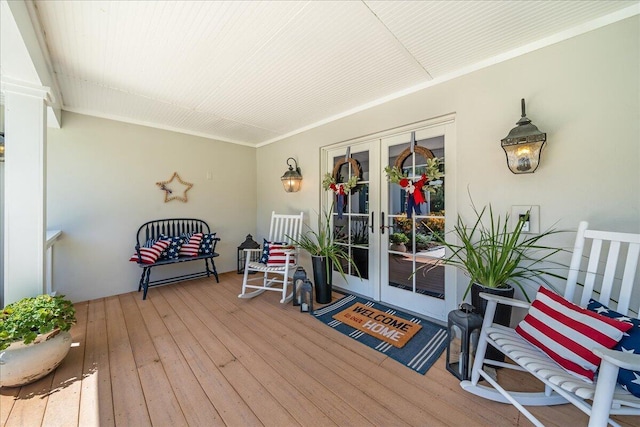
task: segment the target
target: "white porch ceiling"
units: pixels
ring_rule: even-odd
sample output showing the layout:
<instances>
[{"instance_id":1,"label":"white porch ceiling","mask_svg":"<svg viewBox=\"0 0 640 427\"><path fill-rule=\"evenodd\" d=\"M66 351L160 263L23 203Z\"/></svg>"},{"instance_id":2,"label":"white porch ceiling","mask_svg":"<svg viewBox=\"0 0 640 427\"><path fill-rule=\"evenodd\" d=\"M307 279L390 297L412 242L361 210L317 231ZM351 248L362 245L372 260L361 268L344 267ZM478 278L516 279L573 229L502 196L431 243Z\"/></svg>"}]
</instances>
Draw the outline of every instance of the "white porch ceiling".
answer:
<instances>
[{"instance_id":1,"label":"white porch ceiling","mask_svg":"<svg viewBox=\"0 0 640 427\"><path fill-rule=\"evenodd\" d=\"M183 132L231 142L259 146L433 84L638 13L639 1L270 1L34 1L65 110Z\"/></svg>"}]
</instances>

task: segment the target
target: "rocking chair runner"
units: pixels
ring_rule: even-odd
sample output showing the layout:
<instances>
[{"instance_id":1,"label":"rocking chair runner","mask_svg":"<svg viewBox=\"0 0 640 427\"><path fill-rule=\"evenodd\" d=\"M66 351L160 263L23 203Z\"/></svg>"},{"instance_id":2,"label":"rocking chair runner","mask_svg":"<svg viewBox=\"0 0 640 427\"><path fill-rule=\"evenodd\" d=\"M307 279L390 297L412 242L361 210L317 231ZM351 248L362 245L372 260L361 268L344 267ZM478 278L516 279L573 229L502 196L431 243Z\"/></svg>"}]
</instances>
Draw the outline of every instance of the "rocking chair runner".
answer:
<instances>
[{"instance_id":1,"label":"rocking chair runner","mask_svg":"<svg viewBox=\"0 0 640 427\"><path fill-rule=\"evenodd\" d=\"M295 249L284 251L285 261L280 265L271 265L252 261L251 252L260 252L264 249L244 249L246 253L246 260L243 279L242 292L237 296L241 298L252 298L261 294L265 291L274 291L282 293L281 304L290 301L292 297L292 292L287 293L288 288L292 283L292 272L297 268L298 252L296 247ZM290 242L299 239L302 230L303 216L302 212L298 215L284 215L272 213L268 242ZM249 278L249 274L255 272L263 274L259 277ZM248 284L254 281L261 282L261 284ZM249 289L255 289L249 293Z\"/></svg>"},{"instance_id":2,"label":"rocking chair runner","mask_svg":"<svg viewBox=\"0 0 640 427\"><path fill-rule=\"evenodd\" d=\"M529 308L526 302L484 294L480 294L488 303L474 362L471 380L461 382L462 388L481 397L513 405L538 427L544 425L523 406L542 406L571 403L590 416L589 426L620 425L610 419L610 415L640 415L640 398L634 396L616 384L619 368L640 371L640 354L633 354L601 348L591 350L602 359L596 380L590 383L570 374L544 353L523 338L512 329L492 323L497 304L508 304L516 307ZM585 308L591 298L620 313L632 318L639 318L638 310L640 287L636 273L640 251L640 235L590 230L586 222L580 222L565 290L564 298ZM491 365L528 372L545 384L545 391L536 393L514 392L505 390L483 367ZM492 345L517 364L492 361L484 357L488 343ZM588 265L582 286L577 284L582 258L588 258ZM583 257L583 252L587 241L591 242L590 254ZM486 380L493 388L478 384L481 379ZM619 266L618 261L626 251L626 257ZM622 280L615 279L615 275L622 275Z\"/></svg>"}]
</instances>

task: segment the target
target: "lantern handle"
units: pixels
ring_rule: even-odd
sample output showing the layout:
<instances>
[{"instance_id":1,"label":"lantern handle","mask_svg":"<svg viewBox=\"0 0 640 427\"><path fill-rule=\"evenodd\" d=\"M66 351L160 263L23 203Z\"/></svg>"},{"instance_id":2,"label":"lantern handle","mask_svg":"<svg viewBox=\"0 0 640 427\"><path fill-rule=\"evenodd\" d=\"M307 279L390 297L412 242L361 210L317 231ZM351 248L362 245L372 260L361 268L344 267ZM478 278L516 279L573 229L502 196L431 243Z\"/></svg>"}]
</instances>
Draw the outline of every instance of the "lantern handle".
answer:
<instances>
[{"instance_id":1,"label":"lantern handle","mask_svg":"<svg viewBox=\"0 0 640 427\"><path fill-rule=\"evenodd\" d=\"M475 309L475 307L470 304L466 303L462 303L460 306L460 308L463 312L468 313L470 313L474 311Z\"/></svg>"},{"instance_id":2,"label":"lantern handle","mask_svg":"<svg viewBox=\"0 0 640 427\"><path fill-rule=\"evenodd\" d=\"M295 163L295 172L296 170L299 174L300 173L300 169L299 168L297 162L293 157L289 157L286 162L286 163L288 166L290 171L294 171L294 167L288 162L291 160Z\"/></svg>"}]
</instances>

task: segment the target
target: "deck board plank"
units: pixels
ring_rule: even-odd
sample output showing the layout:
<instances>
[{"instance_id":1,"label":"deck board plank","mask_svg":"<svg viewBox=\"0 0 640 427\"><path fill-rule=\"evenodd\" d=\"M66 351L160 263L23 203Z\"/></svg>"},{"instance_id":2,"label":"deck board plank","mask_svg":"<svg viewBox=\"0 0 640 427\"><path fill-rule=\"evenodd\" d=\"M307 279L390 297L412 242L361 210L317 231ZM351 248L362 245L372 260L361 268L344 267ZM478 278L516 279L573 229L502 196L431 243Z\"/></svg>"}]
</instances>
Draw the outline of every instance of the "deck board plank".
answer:
<instances>
[{"instance_id":1,"label":"deck board plank","mask_svg":"<svg viewBox=\"0 0 640 427\"><path fill-rule=\"evenodd\" d=\"M120 295L120 300L128 330L133 353L152 424L157 425L164 423L174 426L184 426L188 425L187 421L166 373L163 366L163 358L158 353L143 320L142 311L137 306L136 302L131 294ZM169 345L175 346L172 341Z\"/></svg>"},{"instance_id":2,"label":"deck board plank","mask_svg":"<svg viewBox=\"0 0 640 427\"><path fill-rule=\"evenodd\" d=\"M41 425L48 400L49 394L52 389L53 378L55 371L46 376L30 384L20 387L18 395L6 424L6 427L36 426Z\"/></svg>"},{"instance_id":3,"label":"deck board plank","mask_svg":"<svg viewBox=\"0 0 640 427\"><path fill-rule=\"evenodd\" d=\"M42 423L49 426L65 426L78 424L78 412L80 404L81 388L82 368L84 358L88 303L75 304L77 323L70 331L73 343L66 357L55 371L52 385L53 389L50 394Z\"/></svg>"},{"instance_id":4,"label":"deck board plank","mask_svg":"<svg viewBox=\"0 0 640 427\"><path fill-rule=\"evenodd\" d=\"M179 297L183 298L183 302L188 305L201 316L201 320L209 319L205 331L214 335L230 351L234 358L233 363L228 363L220 370L237 369L237 365L241 365L247 382L240 382L236 385L251 396L244 401L253 408L260 421L266 425L294 425L299 424L293 414L300 412L298 408L306 403L284 379L274 373L255 352L251 347L241 341L228 327L232 320L227 313L218 313L214 314L197 298L185 293L184 289L177 289ZM166 293L174 292L172 289L163 290ZM292 407L282 406L287 404Z\"/></svg>"},{"instance_id":5,"label":"deck board plank","mask_svg":"<svg viewBox=\"0 0 640 427\"><path fill-rule=\"evenodd\" d=\"M104 299L100 299L89 302L86 331L85 354L83 365L83 374L78 426L90 426L111 427L115 426L109 364L105 304Z\"/></svg>"},{"instance_id":6,"label":"deck board plank","mask_svg":"<svg viewBox=\"0 0 640 427\"><path fill-rule=\"evenodd\" d=\"M113 405L116 425L124 426L129 425L142 427L152 425L148 412L148 408L140 381L121 306L119 297L115 296L105 299L107 332L109 355L110 380L112 387Z\"/></svg>"},{"instance_id":7,"label":"deck board plank","mask_svg":"<svg viewBox=\"0 0 640 427\"><path fill-rule=\"evenodd\" d=\"M375 398L387 402L388 408L400 419L409 416L408 423L415 425L428 419L430 425L445 424L467 424L478 420L463 414L446 399L438 398L436 394L432 394L431 402L439 406L441 410L436 414L428 414L419 408L425 403L420 397L420 390L406 381L398 381L398 375L389 375L388 371L369 359L359 355L374 352L402 368L399 372L402 376L412 376L423 378L423 376L412 371L367 346L361 344L355 345L353 340L331 329L311 316L272 305L262 305L256 309L260 309L263 316L255 316L252 310L247 310L247 315L254 317L256 324L262 318L269 318L279 323L282 328L288 327L294 330L295 334L289 334L293 346L305 349L308 358L313 358L317 354L323 354L316 362L325 365L325 369L334 370L344 380L348 380L358 389L370 389L372 384L378 384L379 389L374 392ZM314 334L312 339L308 339L310 332L329 330L335 335L332 339L320 337ZM336 342L337 336L347 338L343 345ZM245 300L237 300L240 306L247 305ZM358 354L354 354L353 349L357 349ZM331 357L324 353L330 353Z\"/></svg>"},{"instance_id":8,"label":"deck board plank","mask_svg":"<svg viewBox=\"0 0 640 427\"><path fill-rule=\"evenodd\" d=\"M161 315L156 309L152 299L148 297L146 301L136 299L137 303L133 301L134 295L128 294L120 297L130 299L132 307L137 306L144 321L148 328L149 334L157 351L156 358L153 363L161 363L166 374L166 378L170 384L188 425L206 425L215 426L224 425L221 418L207 397L184 357L179 347L167 329L162 319L166 316L165 312Z\"/></svg>"},{"instance_id":9,"label":"deck board plank","mask_svg":"<svg viewBox=\"0 0 640 427\"><path fill-rule=\"evenodd\" d=\"M228 425L258 426L262 424L232 384L233 378L245 378L249 372L234 372L229 377L225 377L222 371L226 365L233 363L235 359L218 339L206 332L206 325L199 320L187 305L174 295L167 295L172 301L171 305L165 298L165 289L153 300L155 306L165 314L173 311L175 315L165 317L167 329L175 338L177 344L185 355L193 372L199 379L205 393L224 421ZM190 333L183 333L186 329Z\"/></svg>"},{"instance_id":10,"label":"deck board plank","mask_svg":"<svg viewBox=\"0 0 640 427\"><path fill-rule=\"evenodd\" d=\"M477 397L463 391L457 379L444 369L444 354L425 375L418 374L384 355L334 330L289 304L279 304L279 295L270 291L251 300L237 299L242 278L234 273L220 274L220 283L205 278L151 289L146 301L136 292L77 304L78 323L72 330L74 341L79 343L55 372L38 381L20 388L0 388L0 426L120 426L171 425L286 426L448 425L531 426L530 422L513 407ZM587 417L571 405L532 408L532 412L548 427L585 424ZM502 380L529 390L539 387L525 375L499 370ZM640 425L640 417L615 417L624 426Z\"/></svg>"},{"instance_id":11,"label":"deck board plank","mask_svg":"<svg viewBox=\"0 0 640 427\"><path fill-rule=\"evenodd\" d=\"M331 372L321 372L321 368L315 366L313 360L297 354L288 341L290 336L266 332L262 334L249 334L251 346L273 370L277 372L291 384L314 405L307 404L305 409L314 411L306 415L306 426L311 422L320 425L329 425L334 423L338 425L365 425L370 423L356 410L333 393L316 379L320 375L329 375ZM247 315L230 306L230 312L234 318L230 327L238 337L248 342L247 338L243 332L247 329L240 324ZM219 304L224 298L214 298L210 294L204 296L207 300L207 306L212 307L215 312L227 311ZM194 298L199 294L202 301L206 289L188 288ZM333 408L333 410L324 414L317 408ZM216 296L223 295L216 291ZM316 370L315 375L309 370ZM238 300L235 295L234 300Z\"/></svg>"},{"instance_id":12,"label":"deck board plank","mask_svg":"<svg viewBox=\"0 0 640 427\"><path fill-rule=\"evenodd\" d=\"M20 388L14 387L9 388L5 387L0 388L0 426L4 426L6 424L13 407L15 401L20 391Z\"/></svg>"}]
</instances>

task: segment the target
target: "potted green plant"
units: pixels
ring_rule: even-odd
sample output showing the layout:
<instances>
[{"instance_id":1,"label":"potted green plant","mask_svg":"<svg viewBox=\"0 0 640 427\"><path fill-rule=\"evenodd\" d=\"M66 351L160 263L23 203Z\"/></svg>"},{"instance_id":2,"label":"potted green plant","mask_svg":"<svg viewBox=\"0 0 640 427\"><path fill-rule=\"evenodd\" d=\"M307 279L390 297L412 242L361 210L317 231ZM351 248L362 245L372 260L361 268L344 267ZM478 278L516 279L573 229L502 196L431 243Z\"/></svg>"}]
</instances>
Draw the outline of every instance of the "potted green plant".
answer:
<instances>
[{"instance_id":1,"label":"potted green plant","mask_svg":"<svg viewBox=\"0 0 640 427\"><path fill-rule=\"evenodd\" d=\"M409 238L405 234L401 232L395 232L389 236L389 240L391 241L390 250L401 252L406 252L407 250L405 244L409 242Z\"/></svg>"},{"instance_id":2,"label":"potted green plant","mask_svg":"<svg viewBox=\"0 0 640 427\"><path fill-rule=\"evenodd\" d=\"M68 331L76 321L74 304L62 296L38 295L40 296L24 298L5 307L0 314L0 366L0 385L10 387L18 386L30 383L46 375L58 366L67 354L71 345L71 336Z\"/></svg>"},{"instance_id":3,"label":"potted green plant","mask_svg":"<svg viewBox=\"0 0 640 427\"><path fill-rule=\"evenodd\" d=\"M499 215L495 215L491 206L479 210L473 205L475 217L469 226L459 215L455 226L451 232L459 243L445 240L445 235L434 232L435 239L449 250L449 255L441 260L446 265L452 265L464 271L470 278L463 297L463 301L471 291L471 303L477 313L484 316L487 302L479 296L480 292L495 294L507 297L514 297L515 287L520 289L528 301L530 301L525 286L530 283L535 284L541 282L551 286L546 277L564 278L553 271L562 266L551 258L565 249L542 245L541 240L563 231L549 229L538 234L528 234L524 232L524 227L529 218L528 214L519 218L511 231L509 223L510 215L505 213L504 219ZM511 306L500 305L494 317L494 322L508 326L511 319ZM494 360L499 358L498 353L490 351ZM488 210L488 220L483 221Z\"/></svg>"},{"instance_id":4,"label":"potted green plant","mask_svg":"<svg viewBox=\"0 0 640 427\"><path fill-rule=\"evenodd\" d=\"M443 264L457 266L469 276L469 282L464 294L463 299L472 291L472 304L482 315L486 304L476 295L480 292L497 293L506 293L506 296L513 296L515 286L520 289L529 302L529 298L525 286L529 283L534 283L540 281L550 285L546 277L564 278L554 272L555 268L561 266L551 258L563 249L543 245L539 241L562 231L550 229L538 234L527 234L523 230L529 215L519 218L512 231L509 227L509 214L505 215L504 219L499 215L495 215L490 204L479 211L473 206L475 217L469 226L459 215L451 233L459 243L445 240L444 234L434 233L436 240L442 245L449 249L449 255L442 259ZM483 220L488 210L488 224ZM510 319L509 313L506 323Z\"/></svg>"},{"instance_id":5,"label":"potted green plant","mask_svg":"<svg viewBox=\"0 0 640 427\"><path fill-rule=\"evenodd\" d=\"M300 235L299 239L291 239L292 242L311 255L314 278L314 282L316 297L316 301L323 304L331 302L332 286L332 273L334 265L341 276L346 279L342 261L346 261L351 264L356 272L360 276L359 270L353 260L344 249L344 247L335 242L332 237L331 228L331 216L333 206L330 210L322 212L318 217L317 231L310 228L305 232Z\"/></svg>"}]
</instances>

